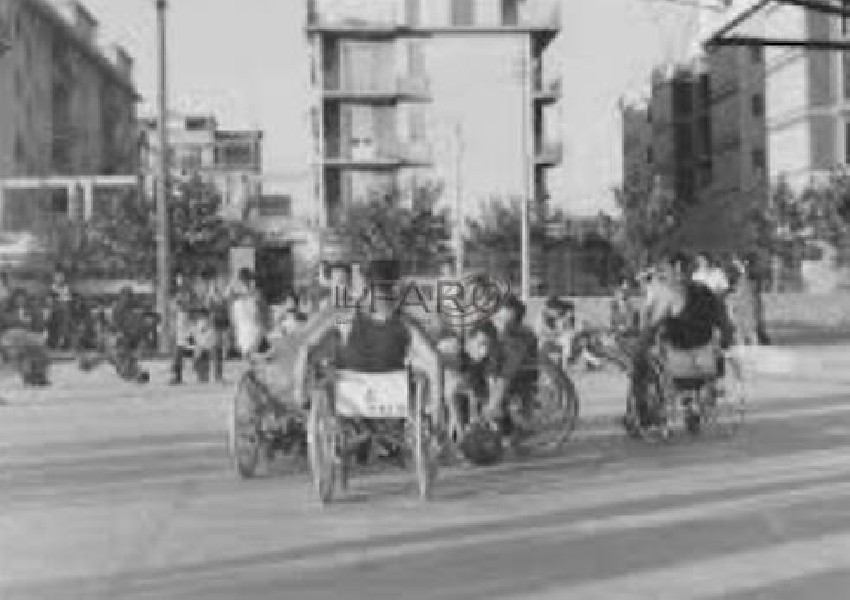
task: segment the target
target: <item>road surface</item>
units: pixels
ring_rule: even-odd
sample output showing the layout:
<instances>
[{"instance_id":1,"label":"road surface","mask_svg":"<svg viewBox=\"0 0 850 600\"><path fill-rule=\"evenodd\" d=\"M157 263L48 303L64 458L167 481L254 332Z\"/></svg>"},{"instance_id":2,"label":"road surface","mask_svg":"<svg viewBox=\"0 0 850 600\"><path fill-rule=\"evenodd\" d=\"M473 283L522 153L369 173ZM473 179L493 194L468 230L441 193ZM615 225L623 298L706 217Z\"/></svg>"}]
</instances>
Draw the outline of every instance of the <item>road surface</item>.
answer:
<instances>
[{"instance_id":1,"label":"road surface","mask_svg":"<svg viewBox=\"0 0 850 600\"><path fill-rule=\"evenodd\" d=\"M45 392L13 392L0 412L0 593L1 599L258 599L381 598L396 599L537 598L689 600L699 598L761 599L843 598L850 582L850 376L837 367L845 350L799 350L799 363L832 365L818 372L776 373L753 379L748 428L732 440L716 437L651 446L608 435L605 425L587 431L559 456L474 470L444 470L431 504L416 501L411 476L393 470L356 479L349 495L324 509L310 497L307 475L288 464L275 464L272 475L248 482L236 479L225 456L224 416L229 389L213 386L133 388L102 373L74 379ZM619 404L617 383L604 378L582 382L586 413L613 416Z\"/></svg>"}]
</instances>

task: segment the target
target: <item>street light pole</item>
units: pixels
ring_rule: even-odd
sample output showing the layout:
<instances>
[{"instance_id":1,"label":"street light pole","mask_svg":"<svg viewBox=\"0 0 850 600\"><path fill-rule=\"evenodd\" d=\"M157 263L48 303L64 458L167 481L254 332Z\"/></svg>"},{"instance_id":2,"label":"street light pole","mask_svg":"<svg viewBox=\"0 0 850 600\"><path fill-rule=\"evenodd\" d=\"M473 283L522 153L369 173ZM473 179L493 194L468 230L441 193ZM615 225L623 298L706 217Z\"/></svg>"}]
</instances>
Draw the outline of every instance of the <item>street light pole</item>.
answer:
<instances>
[{"instance_id":1,"label":"street light pole","mask_svg":"<svg viewBox=\"0 0 850 600\"><path fill-rule=\"evenodd\" d=\"M162 334L160 338L160 350L167 353L171 340L171 322L169 307L170 259L169 236L168 193L168 146L167 123L167 89L166 14L167 4L166 0L156 0L158 27L159 89L158 103L159 149L157 199L157 239L158 243L157 264L157 310L162 319Z\"/></svg>"},{"instance_id":2,"label":"street light pole","mask_svg":"<svg viewBox=\"0 0 850 600\"><path fill-rule=\"evenodd\" d=\"M521 299L527 303L530 298L530 281L531 277L530 270L530 229L529 216L530 202L532 198L531 173L531 150L528 138L532 129L529 127L530 81L528 59L528 49L524 47L521 59L520 74L522 93L522 138L524 173L524 183L525 191L521 203Z\"/></svg>"},{"instance_id":3,"label":"street light pole","mask_svg":"<svg viewBox=\"0 0 850 600\"><path fill-rule=\"evenodd\" d=\"M463 220L462 177L463 144L462 127L459 121L455 126L456 148L456 186L455 213L454 241L456 264L456 276L458 280L463 280L464 260Z\"/></svg>"}]
</instances>

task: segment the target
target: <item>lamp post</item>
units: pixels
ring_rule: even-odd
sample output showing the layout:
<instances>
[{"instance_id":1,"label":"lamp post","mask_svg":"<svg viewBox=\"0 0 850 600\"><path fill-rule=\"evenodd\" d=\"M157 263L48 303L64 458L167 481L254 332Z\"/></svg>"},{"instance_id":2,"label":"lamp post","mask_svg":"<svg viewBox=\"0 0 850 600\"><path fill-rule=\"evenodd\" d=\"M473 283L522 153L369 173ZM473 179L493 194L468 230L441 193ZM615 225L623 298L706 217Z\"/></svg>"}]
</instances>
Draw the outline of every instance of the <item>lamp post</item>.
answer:
<instances>
[{"instance_id":1,"label":"lamp post","mask_svg":"<svg viewBox=\"0 0 850 600\"><path fill-rule=\"evenodd\" d=\"M171 322L169 307L170 261L168 199L168 147L167 124L167 89L166 14L167 4L166 0L156 0L158 39L159 79L158 102L158 119L159 149L157 199L157 239L158 243L157 262L157 309L162 319L162 334L160 340L160 351L167 352L171 341Z\"/></svg>"}]
</instances>

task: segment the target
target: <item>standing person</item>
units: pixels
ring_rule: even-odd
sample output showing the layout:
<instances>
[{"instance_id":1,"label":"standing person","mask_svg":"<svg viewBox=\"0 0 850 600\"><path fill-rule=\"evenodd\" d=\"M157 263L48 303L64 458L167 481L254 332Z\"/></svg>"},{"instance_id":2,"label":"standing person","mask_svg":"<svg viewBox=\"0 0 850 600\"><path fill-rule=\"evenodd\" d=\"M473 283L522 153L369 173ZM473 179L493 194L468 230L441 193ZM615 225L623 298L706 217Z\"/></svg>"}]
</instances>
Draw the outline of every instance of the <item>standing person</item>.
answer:
<instances>
[{"instance_id":1,"label":"standing person","mask_svg":"<svg viewBox=\"0 0 850 600\"><path fill-rule=\"evenodd\" d=\"M61 269L57 269L54 273L50 291L56 295L58 306L58 310L57 314L59 334L57 347L64 349L69 349L71 345L73 324L72 321L73 296L70 285L67 281L65 274Z\"/></svg>"},{"instance_id":2,"label":"standing person","mask_svg":"<svg viewBox=\"0 0 850 600\"><path fill-rule=\"evenodd\" d=\"M269 349L267 335L269 328L269 309L256 285L254 273L249 268L241 268L238 273L236 280L231 284L226 295L231 301L231 315L238 349L243 359L247 359L256 353L266 353Z\"/></svg>"},{"instance_id":3,"label":"standing person","mask_svg":"<svg viewBox=\"0 0 850 600\"><path fill-rule=\"evenodd\" d=\"M722 297L729 291L730 285L727 277L725 273L716 263L708 253L704 252L699 252L696 257L696 268L690 279L695 282L702 283L718 296Z\"/></svg>"},{"instance_id":4,"label":"standing person","mask_svg":"<svg viewBox=\"0 0 850 600\"><path fill-rule=\"evenodd\" d=\"M229 334L230 320L227 301L224 293L221 289L214 269L209 268L204 271L203 276L205 283L204 295L202 304L208 312L215 335L214 343L211 350L211 357L215 381L222 384L225 380L223 375L226 340Z\"/></svg>"},{"instance_id":5,"label":"standing person","mask_svg":"<svg viewBox=\"0 0 850 600\"><path fill-rule=\"evenodd\" d=\"M171 385L182 385L182 369L183 359L194 355L194 343L192 327L192 311L197 309L199 302L194 293L181 274L177 274L175 281L176 289L172 301L172 313L175 319L175 339L172 363L172 374Z\"/></svg>"},{"instance_id":6,"label":"standing person","mask_svg":"<svg viewBox=\"0 0 850 600\"><path fill-rule=\"evenodd\" d=\"M7 272L0 272L0 308L5 309L10 299L12 291L9 280Z\"/></svg>"}]
</instances>

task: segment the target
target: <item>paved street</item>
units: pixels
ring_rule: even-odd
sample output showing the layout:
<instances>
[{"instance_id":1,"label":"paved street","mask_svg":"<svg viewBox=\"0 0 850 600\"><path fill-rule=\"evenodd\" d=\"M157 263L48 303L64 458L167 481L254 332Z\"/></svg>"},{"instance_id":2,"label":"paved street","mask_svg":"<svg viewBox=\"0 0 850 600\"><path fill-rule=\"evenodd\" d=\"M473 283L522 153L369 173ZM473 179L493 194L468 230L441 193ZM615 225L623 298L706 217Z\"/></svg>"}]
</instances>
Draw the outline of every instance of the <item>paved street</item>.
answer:
<instances>
[{"instance_id":1,"label":"paved street","mask_svg":"<svg viewBox=\"0 0 850 600\"><path fill-rule=\"evenodd\" d=\"M5 385L7 405L0 408L0 595L1 599L280 598L539 598L687 600L693 598L844 598L850 579L850 527L847 522L850 493L850 380L845 347L775 350L775 364L752 378L749 427L734 439L709 438L650 447L612 434L611 421L620 408L622 380L610 375L586 376L580 383L588 425L562 455L484 469L444 470L432 504L415 500L411 478L390 471L357 479L349 496L324 510L310 497L306 474L291 465L275 464L273 475L245 483L229 470L225 452L224 415L230 390L219 386L171 388L158 383L143 389L118 382L103 370L86 376L60 367L51 391L21 391ZM159 365L153 377L162 382L166 375Z\"/></svg>"}]
</instances>

